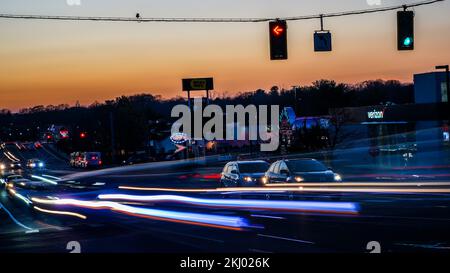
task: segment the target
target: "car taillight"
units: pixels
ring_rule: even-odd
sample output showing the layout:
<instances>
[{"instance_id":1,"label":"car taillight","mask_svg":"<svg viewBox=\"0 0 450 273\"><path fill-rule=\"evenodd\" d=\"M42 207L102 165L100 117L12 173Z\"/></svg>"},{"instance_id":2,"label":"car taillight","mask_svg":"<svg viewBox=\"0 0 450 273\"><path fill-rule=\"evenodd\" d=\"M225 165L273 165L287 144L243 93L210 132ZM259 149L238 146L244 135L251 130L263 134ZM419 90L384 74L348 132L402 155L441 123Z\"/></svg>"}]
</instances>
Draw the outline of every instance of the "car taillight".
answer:
<instances>
[{"instance_id":1,"label":"car taillight","mask_svg":"<svg viewBox=\"0 0 450 273\"><path fill-rule=\"evenodd\" d=\"M103 164L102 163L101 159L99 162L99 165Z\"/></svg>"}]
</instances>

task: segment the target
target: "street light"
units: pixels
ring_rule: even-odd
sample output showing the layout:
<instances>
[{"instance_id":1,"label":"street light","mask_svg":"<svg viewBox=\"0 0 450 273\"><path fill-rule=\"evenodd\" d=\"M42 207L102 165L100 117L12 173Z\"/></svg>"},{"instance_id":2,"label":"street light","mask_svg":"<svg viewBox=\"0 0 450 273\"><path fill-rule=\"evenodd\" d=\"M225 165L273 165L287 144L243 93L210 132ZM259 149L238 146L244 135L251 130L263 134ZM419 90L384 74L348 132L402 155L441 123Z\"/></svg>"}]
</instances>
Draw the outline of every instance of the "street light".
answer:
<instances>
[{"instance_id":1,"label":"street light","mask_svg":"<svg viewBox=\"0 0 450 273\"><path fill-rule=\"evenodd\" d=\"M294 106L295 112L297 115L297 102L298 104L297 97L297 92L300 88L300 86L296 85L298 86L292 86L292 87L294 91Z\"/></svg>"},{"instance_id":2,"label":"street light","mask_svg":"<svg viewBox=\"0 0 450 273\"><path fill-rule=\"evenodd\" d=\"M450 88L450 82L449 69L449 65L441 65L434 67L438 70L445 70L446 74L446 87L447 97L448 99L448 95Z\"/></svg>"}]
</instances>

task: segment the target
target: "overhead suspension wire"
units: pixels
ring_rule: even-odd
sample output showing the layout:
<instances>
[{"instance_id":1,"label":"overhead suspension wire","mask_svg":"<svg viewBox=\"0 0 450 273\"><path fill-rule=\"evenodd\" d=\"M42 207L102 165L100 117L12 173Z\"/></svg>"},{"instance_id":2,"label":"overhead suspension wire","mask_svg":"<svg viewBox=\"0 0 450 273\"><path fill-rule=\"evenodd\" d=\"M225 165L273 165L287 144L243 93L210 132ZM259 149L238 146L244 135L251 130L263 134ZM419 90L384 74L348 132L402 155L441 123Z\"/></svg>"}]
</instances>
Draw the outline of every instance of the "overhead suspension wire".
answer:
<instances>
[{"instance_id":1,"label":"overhead suspension wire","mask_svg":"<svg viewBox=\"0 0 450 273\"><path fill-rule=\"evenodd\" d=\"M0 18L7 19L20 19L43 20L83 21L95 21L118 22L152 22L195 23L251 23L266 22L275 20L296 21L303 20L318 19L356 15L375 13L403 9L405 10L410 8L433 4L444 1L446 0L429 0L414 3L395 6L350 11L312 15L299 16L280 18L147 18L139 16L131 17L101 17L79 16L65 16L43 15L27 15L5 14L0 14Z\"/></svg>"}]
</instances>

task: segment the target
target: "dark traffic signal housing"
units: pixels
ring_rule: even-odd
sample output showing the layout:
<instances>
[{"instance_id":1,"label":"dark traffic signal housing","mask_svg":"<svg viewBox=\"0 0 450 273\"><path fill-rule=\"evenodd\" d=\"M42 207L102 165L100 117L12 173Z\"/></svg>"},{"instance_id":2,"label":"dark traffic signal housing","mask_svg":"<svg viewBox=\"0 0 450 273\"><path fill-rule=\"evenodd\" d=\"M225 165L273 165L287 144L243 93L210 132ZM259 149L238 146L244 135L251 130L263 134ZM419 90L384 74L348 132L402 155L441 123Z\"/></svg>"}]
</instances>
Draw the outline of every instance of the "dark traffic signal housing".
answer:
<instances>
[{"instance_id":1,"label":"dark traffic signal housing","mask_svg":"<svg viewBox=\"0 0 450 273\"><path fill-rule=\"evenodd\" d=\"M273 21L269 22L270 45L270 56L271 60L284 60L288 59L287 44L287 25L286 21L280 20L276 20L278 21Z\"/></svg>"},{"instance_id":2,"label":"dark traffic signal housing","mask_svg":"<svg viewBox=\"0 0 450 273\"><path fill-rule=\"evenodd\" d=\"M398 50L414 50L414 11L397 11L397 24L398 46Z\"/></svg>"}]
</instances>

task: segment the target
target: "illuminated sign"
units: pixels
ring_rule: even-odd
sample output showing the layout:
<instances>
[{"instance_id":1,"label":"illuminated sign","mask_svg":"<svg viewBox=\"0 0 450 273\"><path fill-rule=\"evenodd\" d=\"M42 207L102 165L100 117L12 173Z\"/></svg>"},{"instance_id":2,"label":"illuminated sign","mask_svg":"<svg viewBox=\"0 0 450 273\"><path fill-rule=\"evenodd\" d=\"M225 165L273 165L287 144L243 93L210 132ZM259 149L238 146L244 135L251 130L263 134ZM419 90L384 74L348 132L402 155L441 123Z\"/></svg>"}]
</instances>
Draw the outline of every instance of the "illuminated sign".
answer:
<instances>
[{"instance_id":1,"label":"illuminated sign","mask_svg":"<svg viewBox=\"0 0 450 273\"><path fill-rule=\"evenodd\" d=\"M375 110L367 113L369 119L383 119L384 117L384 111L377 111Z\"/></svg>"},{"instance_id":2,"label":"illuminated sign","mask_svg":"<svg viewBox=\"0 0 450 273\"><path fill-rule=\"evenodd\" d=\"M189 139L188 135L184 133L174 133L170 138L171 141L175 144L181 144L186 143Z\"/></svg>"},{"instance_id":3,"label":"illuminated sign","mask_svg":"<svg viewBox=\"0 0 450 273\"><path fill-rule=\"evenodd\" d=\"M449 132L444 132L443 134L443 138L445 142L450 142L450 136Z\"/></svg>"},{"instance_id":4,"label":"illuminated sign","mask_svg":"<svg viewBox=\"0 0 450 273\"><path fill-rule=\"evenodd\" d=\"M60 132L61 137L64 138L64 139L69 137L69 131L65 129L61 129Z\"/></svg>"},{"instance_id":5,"label":"illuminated sign","mask_svg":"<svg viewBox=\"0 0 450 273\"><path fill-rule=\"evenodd\" d=\"M194 79L183 79L182 82L183 87L183 91L193 91L210 90L214 90L213 79L214 78L198 78Z\"/></svg>"}]
</instances>

